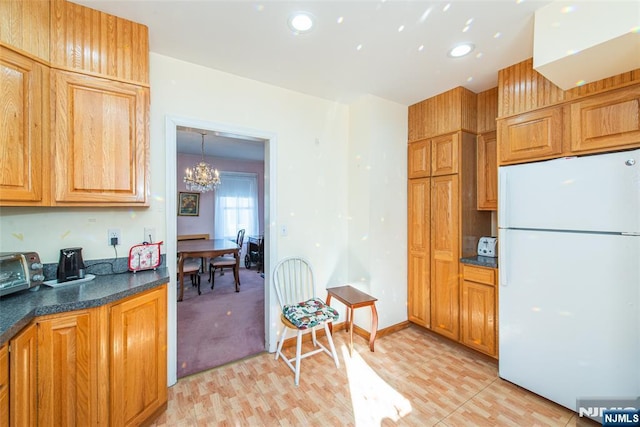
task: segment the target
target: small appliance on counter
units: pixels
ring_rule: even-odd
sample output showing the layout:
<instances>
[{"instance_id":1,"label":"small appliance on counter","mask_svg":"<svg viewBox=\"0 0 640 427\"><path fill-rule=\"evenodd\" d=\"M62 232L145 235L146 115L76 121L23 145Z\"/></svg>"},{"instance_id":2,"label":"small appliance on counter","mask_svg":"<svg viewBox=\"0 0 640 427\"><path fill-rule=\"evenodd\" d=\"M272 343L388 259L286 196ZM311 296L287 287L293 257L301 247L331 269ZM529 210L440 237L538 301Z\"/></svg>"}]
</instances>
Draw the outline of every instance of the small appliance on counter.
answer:
<instances>
[{"instance_id":1,"label":"small appliance on counter","mask_svg":"<svg viewBox=\"0 0 640 427\"><path fill-rule=\"evenodd\" d=\"M74 248L69 248L61 249L57 271L57 277L58 283L85 278L85 267L82 256L82 248L78 247Z\"/></svg>"},{"instance_id":2,"label":"small appliance on counter","mask_svg":"<svg viewBox=\"0 0 640 427\"><path fill-rule=\"evenodd\" d=\"M497 237L481 237L478 243L477 252L478 256L484 256L493 258L497 258Z\"/></svg>"},{"instance_id":3,"label":"small appliance on counter","mask_svg":"<svg viewBox=\"0 0 640 427\"><path fill-rule=\"evenodd\" d=\"M34 252L5 252L0 254L0 296L23 290L33 288L35 291L43 282L44 278L43 269L43 265L40 261L38 253Z\"/></svg>"},{"instance_id":4,"label":"small appliance on counter","mask_svg":"<svg viewBox=\"0 0 640 427\"><path fill-rule=\"evenodd\" d=\"M129 251L128 264L128 269L134 273L138 271L154 269L155 270L161 263L161 254L160 247L163 243L162 241L157 243L145 243L133 246Z\"/></svg>"}]
</instances>

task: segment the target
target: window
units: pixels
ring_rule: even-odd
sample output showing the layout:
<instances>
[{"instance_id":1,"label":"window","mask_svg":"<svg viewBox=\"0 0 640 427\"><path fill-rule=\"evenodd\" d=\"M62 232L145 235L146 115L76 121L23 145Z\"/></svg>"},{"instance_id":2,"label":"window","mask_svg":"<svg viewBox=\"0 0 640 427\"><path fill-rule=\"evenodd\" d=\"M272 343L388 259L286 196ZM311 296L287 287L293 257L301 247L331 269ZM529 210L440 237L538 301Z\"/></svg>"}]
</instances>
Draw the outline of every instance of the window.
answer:
<instances>
[{"instance_id":1,"label":"window","mask_svg":"<svg viewBox=\"0 0 640 427\"><path fill-rule=\"evenodd\" d=\"M221 185L216 189L215 206L215 238L221 238L235 240L238 230L245 228L245 236L255 235L259 234L258 215L257 184L257 173L220 172Z\"/></svg>"}]
</instances>

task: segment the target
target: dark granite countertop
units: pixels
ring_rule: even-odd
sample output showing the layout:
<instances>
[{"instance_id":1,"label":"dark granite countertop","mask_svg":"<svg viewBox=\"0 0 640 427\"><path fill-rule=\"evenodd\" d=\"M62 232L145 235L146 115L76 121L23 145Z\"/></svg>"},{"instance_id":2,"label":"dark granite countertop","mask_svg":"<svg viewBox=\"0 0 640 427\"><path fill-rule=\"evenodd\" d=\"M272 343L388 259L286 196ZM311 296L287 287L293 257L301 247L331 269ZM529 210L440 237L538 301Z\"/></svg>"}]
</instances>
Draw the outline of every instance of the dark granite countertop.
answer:
<instances>
[{"instance_id":1,"label":"dark granite countertop","mask_svg":"<svg viewBox=\"0 0 640 427\"><path fill-rule=\"evenodd\" d=\"M134 274L129 272L121 274L99 276L88 282L67 285L63 287L54 288L43 285L36 291L27 290L0 297L0 346L8 341L35 317L44 315L67 312L101 306L159 286L169 281L169 273L167 268L160 268L156 270L141 271Z\"/></svg>"},{"instance_id":2,"label":"dark granite countertop","mask_svg":"<svg viewBox=\"0 0 640 427\"><path fill-rule=\"evenodd\" d=\"M483 256L475 256L471 257L464 257L460 259L460 262L473 265L491 268L498 268L498 258L495 258Z\"/></svg>"}]
</instances>

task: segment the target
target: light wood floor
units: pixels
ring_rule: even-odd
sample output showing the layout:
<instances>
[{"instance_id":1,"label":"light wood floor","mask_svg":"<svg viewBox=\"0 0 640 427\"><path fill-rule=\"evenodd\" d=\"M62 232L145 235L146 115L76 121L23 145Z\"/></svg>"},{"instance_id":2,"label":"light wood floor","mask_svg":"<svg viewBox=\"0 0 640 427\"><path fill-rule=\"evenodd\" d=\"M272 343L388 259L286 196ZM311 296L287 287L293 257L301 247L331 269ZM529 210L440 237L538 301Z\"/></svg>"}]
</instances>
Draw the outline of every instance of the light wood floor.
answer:
<instances>
[{"instance_id":1,"label":"light wood floor","mask_svg":"<svg viewBox=\"0 0 640 427\"><path fill-rule=\"evenodd\" d=\"M340 361L339 370L328 356L319 354L303 360L299 387L295 387L293 373L282 360L275 361L273 354L266 353L181 379L169 391L168 410L155 421L155 426L431 426L447 427L460 426L569 426L596 425L583 422L574 412L498 378L496 361L413 326L375 340L375 352L370 352L365 338L354 336L354 355L349 358L347 334L342 330L333 334Z\"/></svg>"}]
</instances>

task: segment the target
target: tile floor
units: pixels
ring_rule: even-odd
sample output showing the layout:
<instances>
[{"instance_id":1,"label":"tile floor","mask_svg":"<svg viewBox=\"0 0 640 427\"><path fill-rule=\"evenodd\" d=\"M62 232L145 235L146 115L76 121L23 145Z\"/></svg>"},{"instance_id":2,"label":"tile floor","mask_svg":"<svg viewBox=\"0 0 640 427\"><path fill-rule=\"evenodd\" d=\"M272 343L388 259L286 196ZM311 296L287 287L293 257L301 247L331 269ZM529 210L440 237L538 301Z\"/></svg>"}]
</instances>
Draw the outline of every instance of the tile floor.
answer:
<instances>
[{"instance_id":1,"label":"tile floor","mask_svg":"<svg viewBox=\"0 0 640 427\"><path fill-rule=\"evenodd\" d=\"M331 359L322 353L303 360L299 387L294 386L293 373L281 360L275 361L273 354L266 353L184 378L169 389L168 409L151 425L158 426L435 426L443 427L466 426L593 426L598 424L583 421L574 412L498 378L497 362L415 326L379 338L376 342L375 353L371 353L364 338L354 336L354 354L349 358L347 334L342 330L333 334L340 361L340 369L336 368Z\"/></svg>"}]
</instances>

